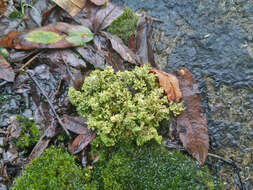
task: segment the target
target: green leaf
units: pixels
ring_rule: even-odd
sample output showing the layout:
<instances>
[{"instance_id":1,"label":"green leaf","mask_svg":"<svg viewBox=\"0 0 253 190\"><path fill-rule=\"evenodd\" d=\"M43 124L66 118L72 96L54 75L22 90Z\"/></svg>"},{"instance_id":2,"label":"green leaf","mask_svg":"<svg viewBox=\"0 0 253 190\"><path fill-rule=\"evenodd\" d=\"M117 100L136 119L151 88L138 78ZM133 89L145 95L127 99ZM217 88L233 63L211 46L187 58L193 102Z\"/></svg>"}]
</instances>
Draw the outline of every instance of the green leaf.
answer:
<instances>
[{"instance_id":1,"label":"green leaf","mask_svg":"<svg viewBox=\"0 0 253 190\"><path fill-rule=\"evenodd\" d=\"M25 39L31 42L45 44L51 44L56 42L62 39L62 37L58 34L54 32L48 31L38 30L34 30L36 31L29 32L25 37Z\"/></svg>"},{"instance_id":2,"label":"green leaf","mask_svg":"<svg viewBox=\"0 0 253 190\"><path fill-rule=\"evenodd\" d=\"M83 26L78 26L74 28L69 30L68 33L70 35L65 38L68 42L73 43L77 45L83 45L83 44L88 42L92 40L93 38L93 34L87 27Z\"/></svg>"},{"instance_id":3,"label":"green leaf","mask_svg":"<svg viewBox=\"0 0 253 190\"><path fill-rule=\"evenodd\" d=\"M14 11L9 14L9 18L12 20L20 18L22 18L22 16L23 16L21 12L15 11Z\"/></svg>"}]
</instances>

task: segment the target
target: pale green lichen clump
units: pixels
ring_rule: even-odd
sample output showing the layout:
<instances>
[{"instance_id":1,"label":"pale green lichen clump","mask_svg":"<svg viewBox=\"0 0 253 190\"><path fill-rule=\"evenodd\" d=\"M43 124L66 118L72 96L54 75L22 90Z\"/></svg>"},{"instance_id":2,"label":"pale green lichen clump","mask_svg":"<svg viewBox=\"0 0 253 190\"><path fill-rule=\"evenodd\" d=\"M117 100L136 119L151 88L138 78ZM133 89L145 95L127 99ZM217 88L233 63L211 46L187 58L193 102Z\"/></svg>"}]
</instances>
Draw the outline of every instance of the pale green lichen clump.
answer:
<instances>
[{"instance_id":1,"label":"pale green lichen clump","mask_svg":"<svg viewBox=\"0 0 253 190\"><path fill-rule=\"evenodd\" d=\"M178 103L168 102L167 98L164 95L164 90L158 87L155 74L149 73L150 67L146 65L142 67L136 67L133 71L117 72L116 75L111 67L107 67L106 70L102 71L97 70L91 73L89 77L86 77L81 92L70 87L69 94L71 103L76 106L76 108L80 116L87 118L88 126L90 130L96 130L97 136L95 140L92 143L97 146L113 146L117 143L125 140L129 141L131 140L136 141L136 145L141 145L154 138L160 144L163 138L157 134L157 129L161 120L170 120L171 114L178 115L183 110L182 103Z\"/></svg>"}]
</instances>

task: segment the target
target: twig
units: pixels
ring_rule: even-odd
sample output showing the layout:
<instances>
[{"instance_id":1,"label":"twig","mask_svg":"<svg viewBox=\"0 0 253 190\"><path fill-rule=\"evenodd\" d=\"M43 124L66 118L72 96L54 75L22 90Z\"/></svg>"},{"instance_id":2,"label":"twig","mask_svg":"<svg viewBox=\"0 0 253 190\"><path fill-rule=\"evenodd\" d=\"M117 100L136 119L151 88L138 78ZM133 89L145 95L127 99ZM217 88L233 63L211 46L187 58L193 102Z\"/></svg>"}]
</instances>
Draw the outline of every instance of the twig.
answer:
<instances>
[{"instance_id":1,"label":"twig","mask_svg":"<svg viewBox=\"0 0 253 190\"><path fill-rule=\"evenodd\" d=\"M7 81L2 81L4 82L0 83L0 87L5 86L3 85L7 84Z\"/></svg>"},{"instance_id":2,"label":"twig","mask_svg":"<svg viewBox=\"0 0 253 190\"><path fill-rule=\"evenodd\" d=\"M240 173L241 169L239 168L235 162L235 161L228 159L226 159L220 156L210 153L208 153L208 156L216 158L223 161L224 162L230 165L234 168L235 172L237 175L239 179L240 185L240 190L245 190L241 177Z\"/></svg>"},{"instance_id":3,"label":"twig","mask_svg":"<svg viewBox=\"0 0 253 190\"><path fill-rule=\"evenodd\" d=\"M136 16L141 17L142 16L150 18L152 21L157 22L163 23L165 22L159 19L154 17L148 16L145 14L135 13Z\"/></svg>"},{"instance_id":4,"label":"twig","mask_svg":"<svg viewBox=\"0 0 253 190\"><path fill-rule=\"evenodd\" d=\"M62 127L68 136L70 136L69 132L68 131L65 126L61 120L59 116L54 108L54 107L51 101L45 92L41 87L39 83L38 83L36 79L35 80L29 72L27 72L28 75L34 82L40 90L44 96L47 100L50 106L50 108L51 108L59 123Z\"/></svg>"},{"instance_id":5,"label":"twig","mask_svg":"<svg viewBox=\"0 0 253 190\"><path fill-rule=\"evenodd\" d=\"M42 51L36 54L23 65L18 71L19 72L25 71L24 70L24 68L28 66L31 62L37 58L38 56L39 55L43 52L45 51Z\"/></svg>"},{"instance_id":6,"label":"twig","mask_svg":"<svg viewBox=\"0 0 253 190\"><path fill-rule=\"evenodd\" d=\"M224 161L224 162L234 166L235 165L234 161L227 159L224 158L218 155L210 153L208 153L208 156L218 159Z\"/></svg>"}]
</instances>

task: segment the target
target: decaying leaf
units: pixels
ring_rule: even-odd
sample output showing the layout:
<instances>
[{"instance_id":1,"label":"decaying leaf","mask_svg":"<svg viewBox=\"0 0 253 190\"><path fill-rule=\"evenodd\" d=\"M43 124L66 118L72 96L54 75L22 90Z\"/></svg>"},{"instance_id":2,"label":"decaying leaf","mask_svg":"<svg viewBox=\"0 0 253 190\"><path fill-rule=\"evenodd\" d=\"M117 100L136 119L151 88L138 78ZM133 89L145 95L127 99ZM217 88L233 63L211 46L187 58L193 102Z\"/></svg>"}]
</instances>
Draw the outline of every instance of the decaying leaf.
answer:
<instances>
[{"instance_id":1,"label":"decaying leaf","mask_svg":"<svg viewBox=\"0 0 253 190\"><path fill-rule=\"evenodd\" d=\"M96 133L92 131L87 128L87 124L85 119L81 117L76 117L65 115L63 117L63 121L67 129L77 134L79 134L70 145L69 148L72 154L76 154L83 150L95 137Z\"/></svg>"},{"instance_id":2,"label":"decaying leaf","mask_svg":"<svg viewBox=\"0 0 253 190\"><path fill-rule=\"evenodd\" d=\"M74 16L79 13L86 3L87 0L53 0L54 2L67 12L72 16Z\"/></svg>"},{"instance_id":3,"label":"decaying leaf","mask_svg":"<svg viewBox=\"0 0 253 190\"><path fill-rule=\"evenodd\" d=\"M177 77L172 74L167 73L163 71L153 68L149 71L152 73L153 73L157 74L159 85L159 86L163 88L167 97L169 102L171 101L176 102L180 102L182 97L182 94L179 87L179 83Z\"/></svg>"},{"instance_id":4,"label":"decaying leaf","mask_svg":"<svg viewBox=\"0 0 253 190\"><path fill-rule=\"evenodd\" d=\"M56 134L56 129L57 127L56 120L52 120L50 125L45 131L33 149L28 158L28 163L32 160L40 156L48 146L51 140L51 138L55 136Z\"/></svg>"},{"instance_id":5,"label":"decaying leaf","mask_svg":"<svg viewBox=\"0 0 253 190\"><path fill-rule=\"evenodd\" d=\"M190 71L185 68L180 68L178 74L177 74L179 81L180 88L182 92L183 96L183 100L186 104L186 108L177 118L177 131L179 134L180 139L187 151L197 160L202 164L205 162L206 157L208 153L209 143L207 124L206 118L205 118L201 104L201 96L196 83Z\"/></svg>"},{"instance_id":6,"label":"decaying leaf","mask_svg":"<svg viewBox=\"0 0 253 190\"><path fill-rule=\"evenodd\" d=\"M3 0L0 0L0 18L3 14L4 16L4 14L7 9L7 5L8 7L7 1Z\"/></svg>"},{"instance_id":7,"label":"decaying leaf","mask_svg":"<svg viewBox=\"0 0 253 190\"><path fill-rule=\"evenodd\" d=\"M46 48L63 48L74 47L82 45L87 42L93 40L93 34L89 29L84 26L77 25L73 25L61 22L59 22L43 27L38 28L28 31L13 31L4 36L0 41L0 46L8 48L21 49L25 50L39 48L37 49Z\"/></svg>"},{"instance_id":8,"label":"decaying leaf","mask_svg":"<svg viewBox=\"0 0 253 190\"><path fill-rule=\"evenodd\" d=\"M13 70L9 64L5 59L4 57L0 55L0 79L1 79L5 80L9 82L13 82L15 78L15 74Z\"/></svg>"},{"instance_id":9,"label":"decaying leaf","mask_svg":"<svg viewBox=\"0 0 253 190\"><path fill-rule=\"evenodd\" d=\"M77 134L87 134L88 132L86 121L84 118L80 117L76 117L65 115L64 115L62 119L62 120L65 125L67 129Z\"/></svg>"},{"instance_id":10,"label":"decaying leaf","mask_svg":"<svg viewBox=\"0 0 253 190\"><path fill-rule=\"evenodd\" d=\"M107 3L105 7L101 7L94 5L96 4L91 3L88 1L85 6L83 10L76 16L75 15L74 20L78 23L83 25L89 28L95 33L96 33L104 29L110 25L113 21L123 14L124 10L124 8L120 6L114 4L110 2Z\"/></svg>"},{"instance_id":11,"label":"decaying leaf","mask_svg":"<svg viewBox=\"0 0 253 190\"><path fill-rule=\"evenodd\" d=\"M96 68L105 69L105 58L103 54L101 53L96 52L91 46L88 46L85 48L80 47L76 49L78 53L82 56L82 58L88 62L96 67Z\"/></svg>"},{"instance_id":12,"label":"decaying leaf","mask_svg":"<svg viewBox=\"0 0 253 190\"><path fill-rule=\"evenodd\" d=\"M154 59L154 55L151 44L149 38L150 38L151 30L152 19L148 17L140 17L137 25L136 38L136 43L135 41L136 49L136 53L139 57L142 64L146 63L150 63L152 66L157 68L157 66Z\"/></svg>"},{"instance_id":13,"label":"decaying leaf","mask_svg":"<svg viewBox=\"0 0 253 190\"><path fill-rule=\"evenodd\" d=\"M112 3L107 3L106 7L102 8L99 9L96 14L93 21L93 28L95 32L102 30L106 28L116 19L123 14L124 10L124 8L120 6L116 5Z\"/></svg>"},{"instance_id":14,"label":"decaying leaf","mask_svg":"<svg viewBox=\"0 0 253 190\"><path fill-rule=\"evenodd\" d=\"M139 62L138 58L134 52L126 46L122 40L116 36L112 35L111 34L106 32L102 32L105 37L110 40L113 49L126 61L130 63L138 65L139 63Z\"/></svg>"},{"instance_id":15,"label":"decaying leaf","mask_svg":"<svg viewBox=\"0 0 253 190\"><path fill-rule=\"evenodd\" d=\"M72 154L76 154L83 150L94 138L95 138L96 134L97 133L89 131L87 134L79 135L78 135L69 147L70 151Z\"/></svg>"},{"instance_id":16,"label":"decaying leaf","mask_svg":"<svg viewBox=\"0 0 253 190\"><path fill-rule=\"evenodd\" d=\"M109 1L107 0L90 0L90 1L99 6L103 5Z\"/></svg>"},{"instance_id":17,"label":"decaying leaf","mask_svg":"<svg viewBox=\"0 0 253 190\"><path fill-rule=\"evenodd\" d=\"M51 44L56 42L62 39L62 37L58 34L54 32L48 31L38 30L37 30L29 32L25 37L25 40L36 43L47 44Z\"/></svg>"}]
</instances>

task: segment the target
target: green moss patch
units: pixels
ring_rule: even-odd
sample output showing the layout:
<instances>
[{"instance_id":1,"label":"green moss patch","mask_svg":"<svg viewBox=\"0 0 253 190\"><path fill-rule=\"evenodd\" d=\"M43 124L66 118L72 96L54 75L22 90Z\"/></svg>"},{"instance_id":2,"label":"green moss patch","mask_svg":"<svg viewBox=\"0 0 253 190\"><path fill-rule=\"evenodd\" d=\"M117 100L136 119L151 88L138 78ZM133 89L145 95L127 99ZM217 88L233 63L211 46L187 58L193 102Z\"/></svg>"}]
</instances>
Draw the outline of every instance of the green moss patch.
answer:
<instances>
[{"instance_id":1,"label":"green moss patch","mask_svg":"<svg viewBox=\"0 0 253 190\"><path fill-rule=\"evenodd\" d=\"M75 163L74 157L65 152L61 149L56 148L52 147L47 149L42 155L31 162L24 170L21 177L17 178L15 181L15 185L11 190L94 190L96 189L86 183L90 181L90 170L86 169L85 171L81 169L82 168Z\"/></svg>"},{"instance_id":2,"label":"green moss patch","mask_svg":"<svg viewBox=\"0 0 253 190\"><path fill-rule=\"evenodd\" d=\"M94 174L93 178L98 181L99 190L189 190L206 190L223 189L221 184L213 179L207 168L198 166L192 159L181 153L176 151L171 152L162 147L152 144L152 146L146 145L129 150L121 149L111 154L109 161L102 161L95 164L94 169Z\"/></svg>"},{"instance_id":3,"label":"green moss patch","mask_svg":"<svg viewBox=\"0 0 253 190\"><path fill-rule=\"evenodd\" d=\"M17 117L17 118L20 123L21 130L18 137L19 138L13 139L14 144L15 144L16 148L17 146L20 150L24 150L26 152L27 152L29 148L36 144L36 143L39 139L41 134L41 132L38 128L38 126L34 123L32 119L24 117L18 116Z\"/></svg>"},{"instance_id":4,"label":"green moss patch","mask_svg":"<svg viewBox=\"0 0 253 190\"><path fill-rule=\"evenodd\" d=\"M113 21L109 27L107 28L107 32L109 32L121 38L126 45L128 44L128 40L130 36L136 33L136 29L138 20L138 17L134 15L133 11L130 9L125 7L124 12L120 17Z\"/></svg>"}]
</instances>

